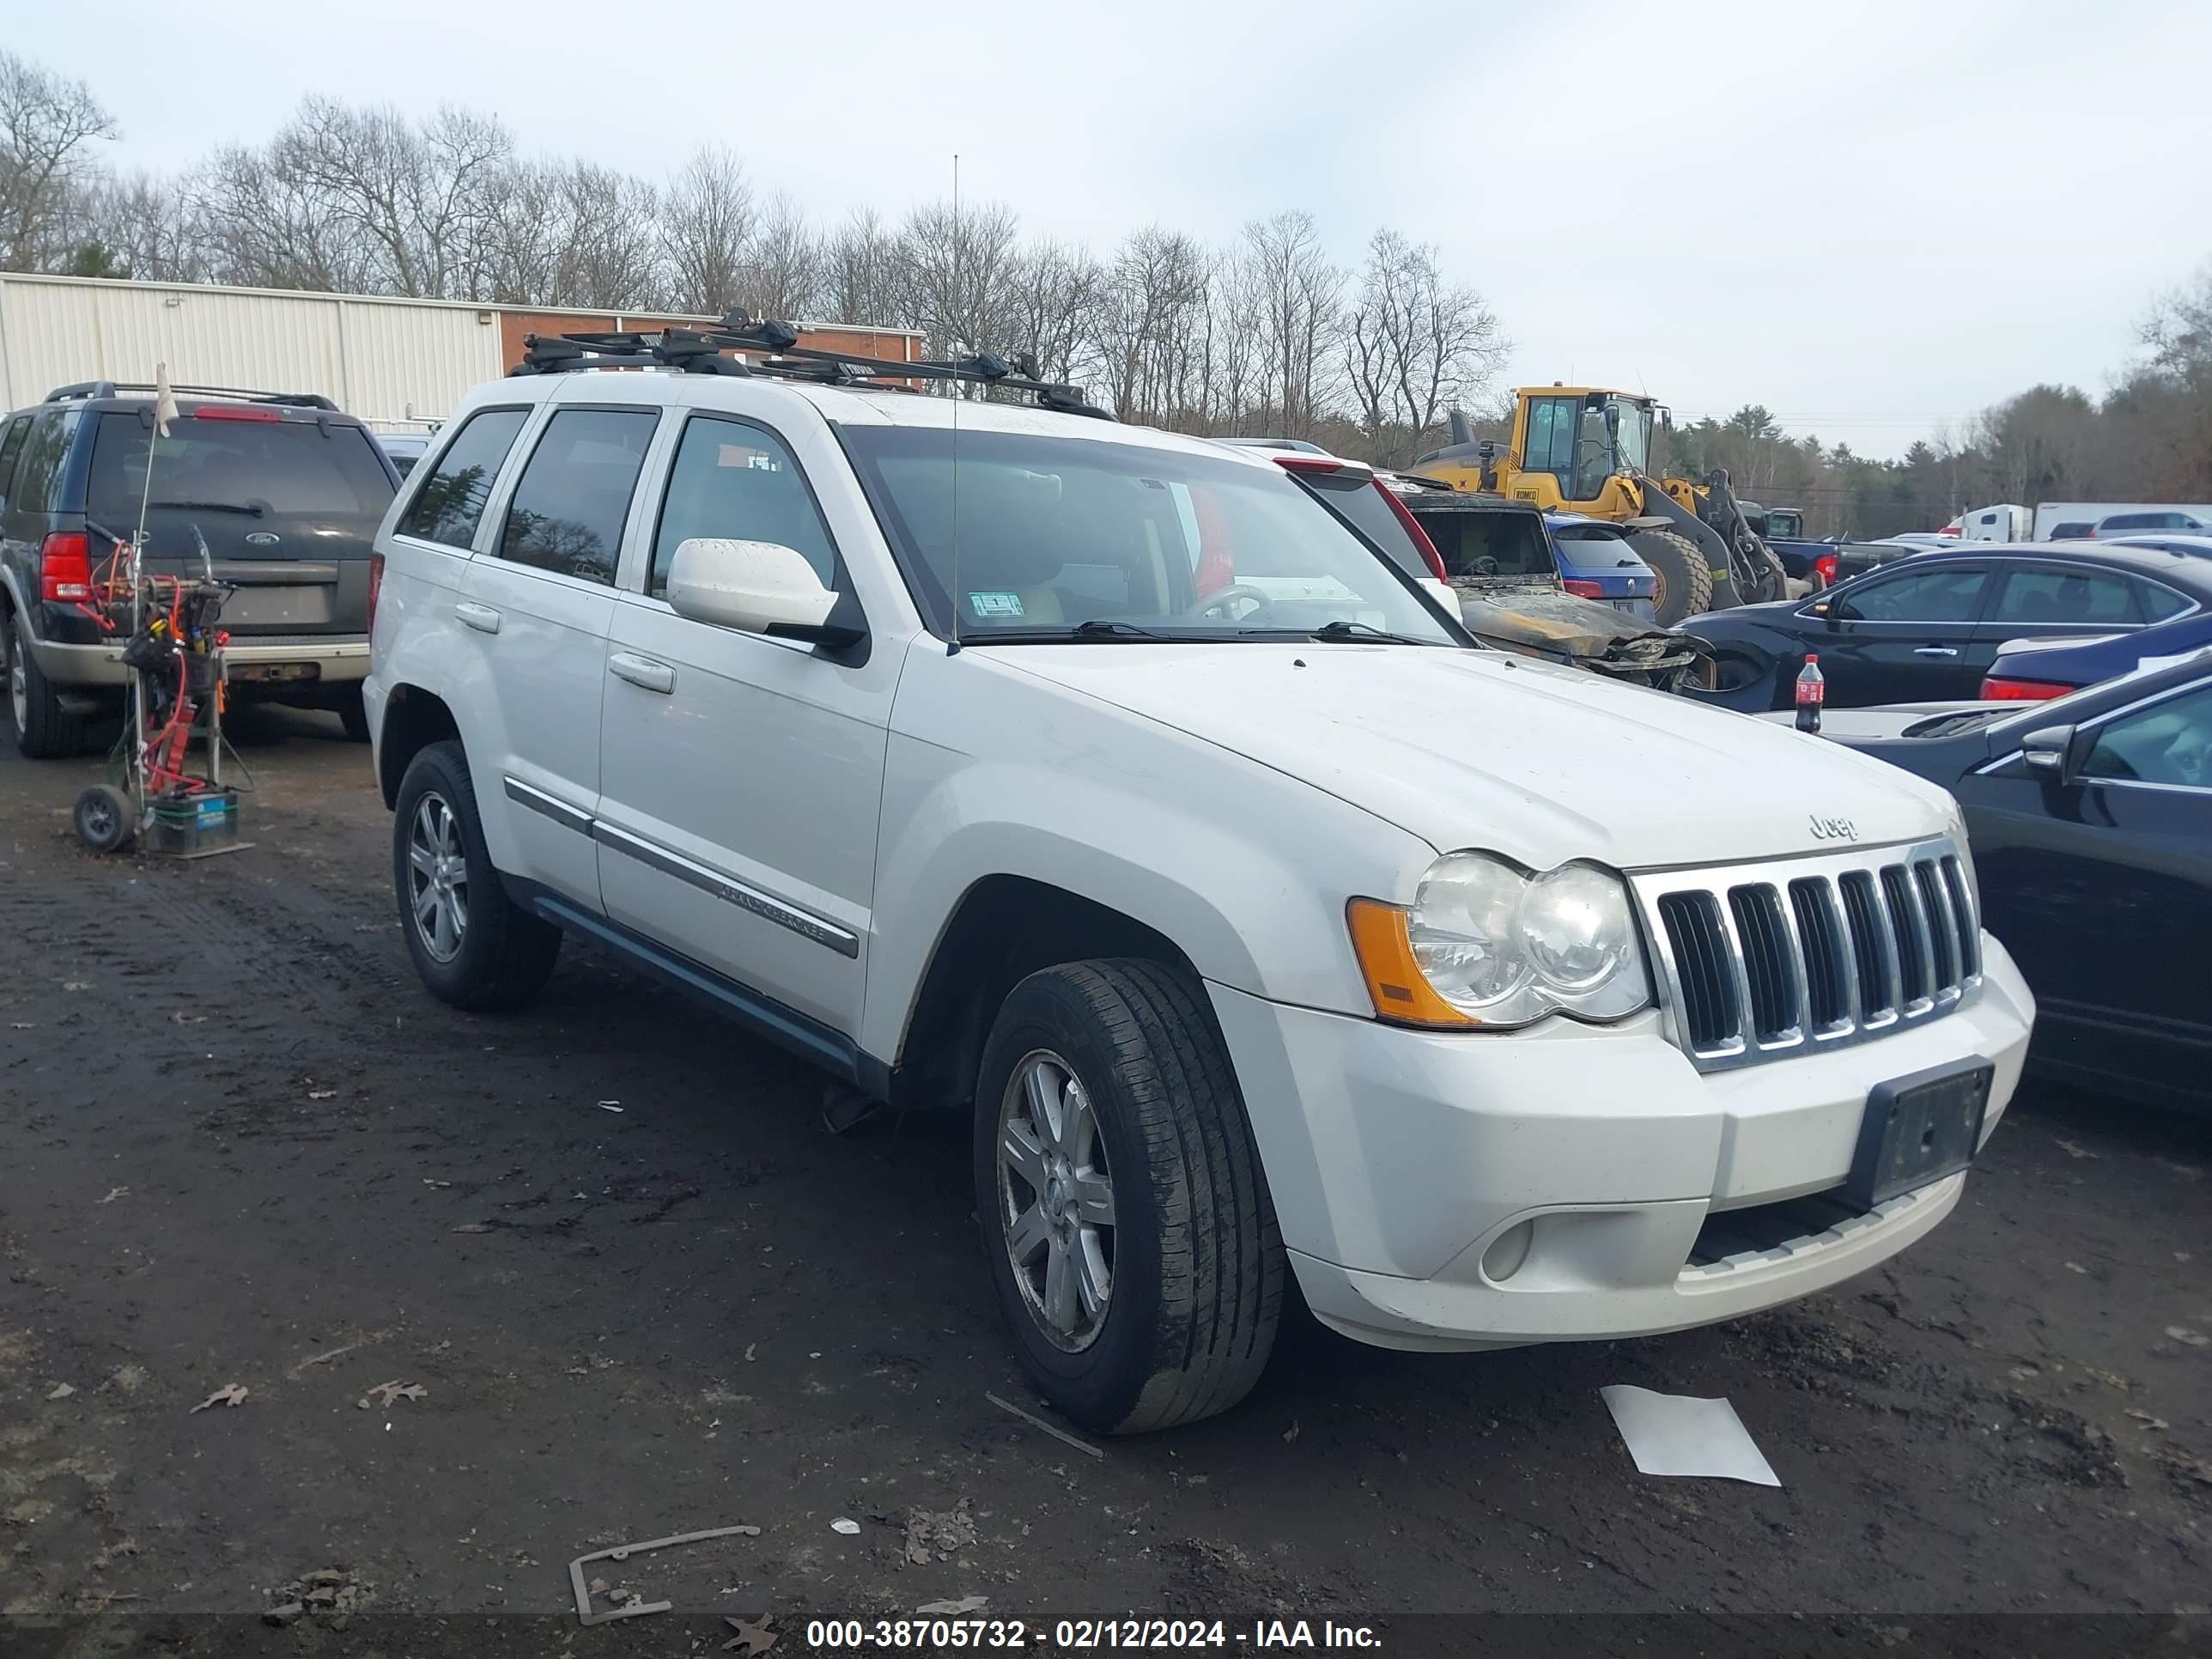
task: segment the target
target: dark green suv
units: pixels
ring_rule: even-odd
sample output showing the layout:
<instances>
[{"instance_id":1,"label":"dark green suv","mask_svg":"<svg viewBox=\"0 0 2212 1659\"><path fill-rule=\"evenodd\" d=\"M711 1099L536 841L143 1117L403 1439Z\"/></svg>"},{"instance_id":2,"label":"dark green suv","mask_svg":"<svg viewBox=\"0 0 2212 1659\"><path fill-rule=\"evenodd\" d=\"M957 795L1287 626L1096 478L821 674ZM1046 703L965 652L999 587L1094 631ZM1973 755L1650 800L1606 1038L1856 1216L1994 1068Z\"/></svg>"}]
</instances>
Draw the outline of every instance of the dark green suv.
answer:
<instances>
[{"instance_id":1,"label":"dark green suv","mask_svg":"<svg viewBox=\"0 0 2212 1659\"><path fill-rule=\"evenodd\" d=\"M201 538L215 577L236 587L223 612L230 695L335 710L356 738L366 738L359 684L368 670L373 537L397 489L398 474L364 424L319 397L177 387L179 416L157 441L152 388L100 382L64 387L0 422L0 656L5 656L12 733L24 755L50 758L81 750L101 720L120 711L127 679L119 639L90 602L118 543L137 532L143 501L146 566L153 571L202 573Z\"/></svg>"}]
</instances>

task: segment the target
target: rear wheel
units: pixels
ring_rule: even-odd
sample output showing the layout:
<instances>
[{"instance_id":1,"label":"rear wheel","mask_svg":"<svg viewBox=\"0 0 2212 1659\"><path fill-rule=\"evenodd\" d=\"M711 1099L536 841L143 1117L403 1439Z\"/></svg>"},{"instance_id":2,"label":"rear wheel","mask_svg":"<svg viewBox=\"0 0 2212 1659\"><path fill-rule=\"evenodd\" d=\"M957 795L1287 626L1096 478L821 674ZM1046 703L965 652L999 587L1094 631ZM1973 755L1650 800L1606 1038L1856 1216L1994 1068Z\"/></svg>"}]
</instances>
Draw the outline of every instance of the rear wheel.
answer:
<instances>
[{"instance_id":1,"label":"rear wheel","mask_svg":"<svg viewBox=\"0 0 2212 1659\"><path fill-rule=\"evenodd\" d=\"M475 1010L511 1009L530 1000L542 988L557 960L562 938L560 929L523 908L509 896L487 850L465 756L459 741L447 740L425 747L410 763L398 793L393 823L393 871L400 921L418 975L435 995L457 1006Z\"/></svg>"},{"instance_id":2,"label":"rear wheel","mask_svg":"<svg viewBox=\"0 0 2212 1659\"><path fill-rule=\"evenodd\" d=\"M76 753L85 744L85 724L81 717L64 708L56 690L40 671L32 651L27 623L20 615L12 617L3 634L11 729L20 751L28 758L56 758Z\"/></svg>"},{"instance_id":3,"label":"rear wheel","mask_svg":"<svg viewBox=\"0 0 2212 1659\"><path fill-rule=\"evenodd\" d=\"M979 1211L992 1274L1022 1362L1042 1392L1072 1420L1103 1433L1139 1432L1196 1420L1236 1405L1257 1381L1271 1352L1280 1316L1286 1264L1268 1194L1226 1048L1199 985L1186 973L1147 960L1105 960L1062 965L1029 976L1007 996L986 1046L976 1092L975 1174Z\"/></svg>"},{"instance_id":4,"label":"rear wheel","mask_svg":"<svg viewBox=\"0 0 2212 1659\"><path fill-rule=\"evenodd\" d=\"M1657 580L1654 596L1655 619L1660 626L1671 627L1686 617L1712 609L1713 589L1712 572L1704 552L1690 539L1673 531L1647 530L1633 532L1628 538L1634 550L1653 571Z\"/></svg>"}]
</instances>

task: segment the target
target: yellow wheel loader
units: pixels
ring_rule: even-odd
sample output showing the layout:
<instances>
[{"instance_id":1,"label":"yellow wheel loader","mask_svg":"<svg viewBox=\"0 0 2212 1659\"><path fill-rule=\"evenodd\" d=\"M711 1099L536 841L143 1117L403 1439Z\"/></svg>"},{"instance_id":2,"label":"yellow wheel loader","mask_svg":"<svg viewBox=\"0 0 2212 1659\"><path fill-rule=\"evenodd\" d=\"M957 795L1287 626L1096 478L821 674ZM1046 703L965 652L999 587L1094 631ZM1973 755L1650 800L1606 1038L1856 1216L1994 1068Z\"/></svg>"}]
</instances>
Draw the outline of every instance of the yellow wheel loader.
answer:
<instances>
[{"instance_id":1,"label":"yellow wheel loader","mask_svg":"<svg viewBox=\"0 0 2212 1659\"><path fill-rule=\"evenodd\" d=\"M1652 430L1665 412L1650 398L1611 390L1556 386L1518 390L1508 443L1473 441L1462 415L1452 413L1452 444L1417 460L1411 470L1461 489L1497 494L1551 511L1581 514L1620 524L1637 553L1658 577L1655 618L1666 626L1697 612L1786 597L1782 562L1755 532L1733 495L1725 471L1715 468L1701 480L1655 479L1649 471Z\"/></svg>"}]
</instances>

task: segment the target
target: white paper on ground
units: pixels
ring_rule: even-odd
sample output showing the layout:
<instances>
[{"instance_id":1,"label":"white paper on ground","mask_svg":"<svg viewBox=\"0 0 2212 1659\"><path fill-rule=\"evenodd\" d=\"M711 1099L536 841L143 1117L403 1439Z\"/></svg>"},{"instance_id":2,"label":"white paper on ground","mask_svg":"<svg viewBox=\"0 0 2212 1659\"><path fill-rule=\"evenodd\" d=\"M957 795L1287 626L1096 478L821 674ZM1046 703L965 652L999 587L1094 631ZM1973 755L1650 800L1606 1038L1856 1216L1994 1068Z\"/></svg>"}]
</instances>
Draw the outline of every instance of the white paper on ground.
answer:
<instances>
[{"instance_id":1,"label":"white paper on ground","mask_svg":"<svg viewBox=\"0 0 2212 1659\"><path fill-rule=\"evenodd\" d=\"M1650 1475L1724 1478L1775 1487L1781 1484L1728 1400L1664 1395L1628 1384L1602 1387L1601 1393L1638 1471Z\"/></svg>"}]
</instances>

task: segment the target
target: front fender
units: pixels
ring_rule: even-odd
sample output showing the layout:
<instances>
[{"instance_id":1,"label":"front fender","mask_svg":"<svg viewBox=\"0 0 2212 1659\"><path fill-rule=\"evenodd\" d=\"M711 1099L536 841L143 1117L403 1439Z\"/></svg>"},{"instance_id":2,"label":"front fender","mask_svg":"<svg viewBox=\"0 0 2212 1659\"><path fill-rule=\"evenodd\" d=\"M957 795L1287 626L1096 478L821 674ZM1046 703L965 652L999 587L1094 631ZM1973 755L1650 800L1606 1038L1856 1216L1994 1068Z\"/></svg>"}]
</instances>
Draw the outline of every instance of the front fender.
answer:
<instances>
[{"instance_id":1,"label":"front fender","mask_svg":"<svg viewBox=\"0 0 2212 1659\"><path fill-rule=\"evenodd\" d=\"M1435 851L1413 836L1316 788L1171 727L969 651L951 658L927 638L918 642L902 679L889 746L861 1046L872 1054L896 1054L931 958L964 896L984 878L1009 874L1057 887L1123 914L1174 941L1204 978L1262 998L1360 1015L1372 1012L1350 943L1344 908L1351 897L1409 898Z\"/></svg>"}]
</instances>

